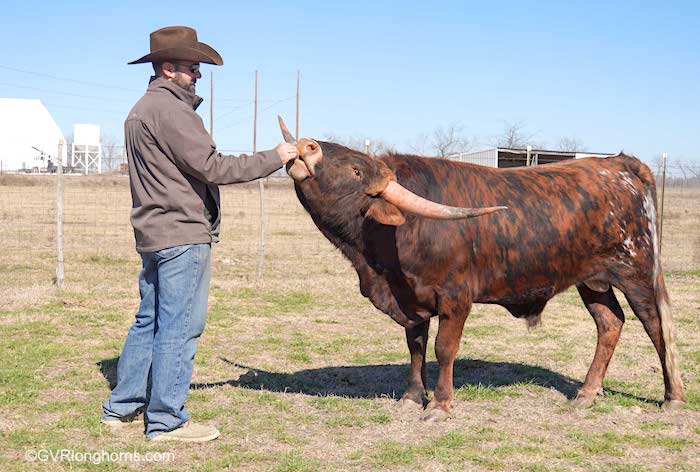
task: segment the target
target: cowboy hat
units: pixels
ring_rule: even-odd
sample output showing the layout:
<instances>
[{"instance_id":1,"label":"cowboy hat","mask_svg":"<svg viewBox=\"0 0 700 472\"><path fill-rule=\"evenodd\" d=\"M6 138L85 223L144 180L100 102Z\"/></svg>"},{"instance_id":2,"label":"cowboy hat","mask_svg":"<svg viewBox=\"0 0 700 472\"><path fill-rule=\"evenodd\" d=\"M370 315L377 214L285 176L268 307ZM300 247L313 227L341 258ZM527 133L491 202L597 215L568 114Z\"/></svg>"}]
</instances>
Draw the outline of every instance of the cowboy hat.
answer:
<instances>
[{"instance_id":1,"label":"cowboy hat","mask_svg":"<svg viewBox=\"0 0 700 472\"><path fill-rule=\"evenodd\" d=\"M127 64L135 64L153 62L164 62L174 60L180 60L205 63L219 65L223 65L223 60L217 51L208 45L198 41L196 31L192 28L181 26L169 26L155 31L150 34L150 53Z\"/></svg>"}]
</instances>

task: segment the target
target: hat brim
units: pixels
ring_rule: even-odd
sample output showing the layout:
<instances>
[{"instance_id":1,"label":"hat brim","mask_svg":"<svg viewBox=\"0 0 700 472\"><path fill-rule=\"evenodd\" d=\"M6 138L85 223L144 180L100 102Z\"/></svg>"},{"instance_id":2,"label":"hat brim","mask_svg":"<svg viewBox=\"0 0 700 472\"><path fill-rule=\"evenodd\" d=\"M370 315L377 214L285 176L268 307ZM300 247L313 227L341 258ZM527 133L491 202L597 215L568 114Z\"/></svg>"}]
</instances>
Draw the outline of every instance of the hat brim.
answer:
<instances>
[{"instance_id":1,"label":"hat brim","mask_svg":"<svg viewBox=\"0 0 700 472\"><path fill-rule=\"evenodd\" d=\"M129 62L128 64L136 64L154 62L165 62L169 60L180 60L218 65L223 65L223 60L219 53L210 46L201 42L199 42L194 45L169 48L152 52L134 61Z\"/></svg>"}]
</instances>

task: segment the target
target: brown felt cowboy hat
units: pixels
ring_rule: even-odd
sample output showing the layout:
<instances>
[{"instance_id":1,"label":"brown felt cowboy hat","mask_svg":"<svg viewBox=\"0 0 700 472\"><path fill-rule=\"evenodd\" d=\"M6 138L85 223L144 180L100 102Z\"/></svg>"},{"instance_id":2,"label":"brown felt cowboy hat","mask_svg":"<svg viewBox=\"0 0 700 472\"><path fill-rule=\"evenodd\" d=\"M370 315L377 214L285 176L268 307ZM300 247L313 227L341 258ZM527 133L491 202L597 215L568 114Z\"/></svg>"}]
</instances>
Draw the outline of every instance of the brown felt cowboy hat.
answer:
<instances>
[{"instance_id":1,"label":"brown felt cowboy hat","mask_svg":"<svg viewBox=\"0 0 700 472\"><path fill-rule=\"evenodd\" d=\"M177 60L208 63L208 64L223 65L223 60L217 51L207 44L198 41L196 31L192 28L181 26L172 26L162 28L150 34L150 53L127 64L135 64L153 62L161 62Z\"/></svg>"}]
</instances>

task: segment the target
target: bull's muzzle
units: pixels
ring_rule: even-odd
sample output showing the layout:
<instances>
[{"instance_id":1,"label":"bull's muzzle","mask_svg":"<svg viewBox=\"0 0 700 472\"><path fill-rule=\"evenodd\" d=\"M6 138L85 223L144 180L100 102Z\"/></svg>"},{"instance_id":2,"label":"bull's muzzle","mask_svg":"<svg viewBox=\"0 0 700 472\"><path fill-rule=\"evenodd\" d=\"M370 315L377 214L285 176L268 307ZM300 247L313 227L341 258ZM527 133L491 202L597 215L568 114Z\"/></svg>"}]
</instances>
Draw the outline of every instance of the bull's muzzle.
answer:
<instances>
[{"instance_id":1,"label":"bull's muzzle","mask_svg":"<svg viewBox=\"0 0 700 472\"><path fill-rule=\"evenodd\" d=\"M311 176L315 176L315 169L317 164L322 160L323 156L321 146L314 140L307 138L303 138L297 143L297 148L299 152L299 158L306 166Z\"/></svg>"},{"instance_id":2,"label":"bull's muzzle","mask_svg":"<svg viewBox=\"0 0 700 472\"><path fill-rule=\"evenodd\" d=\"M321 160L323 156L321 147L318 142L308 138L302 138L297 144L296 140L287 128L282 118L278 114L278 120L285 142L295 144L299 153L299 157L287 163L286 168L289 175L296 181L302 181L310 177L315 176L315 170L316 166Z\"/></svg>"}]
</instances>

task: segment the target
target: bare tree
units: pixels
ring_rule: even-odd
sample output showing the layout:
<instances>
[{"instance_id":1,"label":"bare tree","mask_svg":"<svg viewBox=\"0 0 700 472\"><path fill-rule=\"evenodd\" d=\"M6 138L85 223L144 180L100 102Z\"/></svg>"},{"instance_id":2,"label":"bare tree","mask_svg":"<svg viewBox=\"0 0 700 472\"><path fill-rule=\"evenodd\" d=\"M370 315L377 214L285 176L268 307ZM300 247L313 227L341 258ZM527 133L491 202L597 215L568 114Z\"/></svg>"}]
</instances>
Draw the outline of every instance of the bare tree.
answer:
<instances>
[{"instance_id":1,"label":"bare tree","mask_svg":"<svg viewBox=\"0 0 700 472\"><path fill-rule=\"evenodd\" d=\"M663 158L662 154L655 154L651 161L652 167L655 170L654 175L656 176L657 180L659 179L662 173L663 167Z\"/></svg>"},{"instance_id":2,"label":"bare tree","mask_svg":"<svg viewBox=\"0 0 700 472\"><path fill-rule=\"evenodd\" d=\"M686 163L686 168L689 173L696 179L698 184L700 184L700 163Z\"/></svg>"},{"instance_id":3,"label":"bare tree","mask_svg":"<svg viewBox=\"0 0 700 472\"><path fill-rule=\"evenodd\" d=\"M557 146L557 150L561 151L570 152L581 152L586 151L586 147L584 143L579 139L574 136L566 136L560 138Z\"/></svg>"},{"instance_id":4,"label":"bare tree","mask_svg":"<svg viewBox=\"0 0 700 472\"><path fill-rule=\"evenodd\" d=\"M121 157L122 146L117 144L117 139L112 136L107 136L102 139L102 154L103 170L108 171L118 170Z\"/></svg>"},{"instance_id":5,"label":"bare tree","mask_svg":"<svg viewBox=\"0 0 700 472\"><path fill-rule=\"evenodd\" d=\"M524 122L520 121L514 122L503 121L504 127L502 133L493 139L493 145L506 148L524 148L530 145L534 148L545 148L544 143L534 142L534 134L528 134L525 130L526 126Z\"/></svg>"},{"instance_id":6,"label":"bare tree","mask_svg":"<svg viewBox=\"0 0 700 472\"><path fill-rule=\"evenodd\" d=\"M449 155L461 152L466 152L473 147L471 141L462 134L463 127L456 123L451 123L445 127L439 126L433 132L431 142L432 149L438 157L445 157Z\"/></svg>"},{"instance_id":7,"label":"bare tree","mask_svg":"<svg viewBox=\"0 0 700 472\"><path fill-rule=\"evenodd\" d=\"M440 157L446 157L457 153L466 152L473 148L473 143L476 141L467 137L462 133L463 127L457 123L451 123L446 126L439 126L435 128L430 136L423 134L418 135L413 141L409 143L409 148L416 154L425 156L428 155Z\"/></svg>"},{"instance_id":8,"label":"bare tree","mask_svg":"<svg viewBox=\"0 0 700 472\"><path fill-rule=\"evenodd\" d=\"M418 155L425 156L431 152L430 148L429 139L428 135L421 133L412 141L408 145L409 149L414 153Z\"/></svg>"},{"instance_id":9,"label":"bare tree","mask_svg":"<svg viewBox=\"0 0 700 472\"><path fill-rule=\"evenodd\" d=\"M342 137L332 133L324 133L324 139L347 147L358 151L372 155L376 155L391 151L393 147L384 142L381 138L364 138L356 136Z\"/></svg>"},{"instance_id":10,"label":"bare tree","mask_svg":"<svg viewBox=\"0 0 700 472\"><path fill-rule=\"evenodd\" d=\"M683 190L686 185L687 181L687 176L688 172L687 165L684 161L680 160L676 160L671 167L678 170L682 174L681 187L681 195L683 194Z\"/></svg>"}]
</instances>

